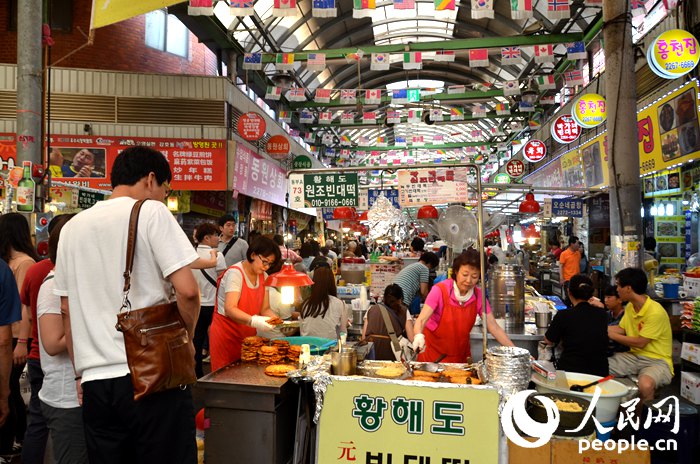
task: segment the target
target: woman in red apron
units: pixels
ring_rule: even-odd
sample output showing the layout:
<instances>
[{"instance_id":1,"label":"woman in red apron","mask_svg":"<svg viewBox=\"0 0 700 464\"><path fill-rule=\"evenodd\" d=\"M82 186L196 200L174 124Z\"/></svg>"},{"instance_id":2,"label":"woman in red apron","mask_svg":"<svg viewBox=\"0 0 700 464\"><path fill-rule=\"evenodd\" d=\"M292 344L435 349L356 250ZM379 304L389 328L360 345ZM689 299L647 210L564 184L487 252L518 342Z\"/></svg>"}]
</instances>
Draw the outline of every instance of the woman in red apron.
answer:
<instances>
[{"instance_id":1,"label":"woman in red apron","mask_svg":"<svg viewBox=\"0 0 700 464\"><path fill-rule=\"evenodd\" d=\"M266 323L269 318L275 315L271 310L264 282L267 276L265 271L274 265L280 258L280 249L270 238L260 237L251 244L246 253L246 260L231 266L220 278L217 287L217 298L209 334L210 340L211 370L215 371L241 359L241 344L244 338L256 335L257 330L274 330L273 326Z\"/></svg>"},{"instance_id":2,"label":"woman in red apron","mask_svg":"<svg viewBox=\"0 0 700 464\"><path fill-rule=\"evenodd\" d=\"M418 359L423 362L433 362L443 355L446 355L442 362L455 363L466 363L471 356L470 347L470 333L474 325L477 314L481 315L481 289L476 286L480 279L480 254L471 247L455 259L452 268L452 278L436 284L431 290L414 325L414 333L413 348L420 352ZM494 319L487 301L486 314L488 330L501 345L513 346L512 342Z\"/></svg>"}]
</instances>

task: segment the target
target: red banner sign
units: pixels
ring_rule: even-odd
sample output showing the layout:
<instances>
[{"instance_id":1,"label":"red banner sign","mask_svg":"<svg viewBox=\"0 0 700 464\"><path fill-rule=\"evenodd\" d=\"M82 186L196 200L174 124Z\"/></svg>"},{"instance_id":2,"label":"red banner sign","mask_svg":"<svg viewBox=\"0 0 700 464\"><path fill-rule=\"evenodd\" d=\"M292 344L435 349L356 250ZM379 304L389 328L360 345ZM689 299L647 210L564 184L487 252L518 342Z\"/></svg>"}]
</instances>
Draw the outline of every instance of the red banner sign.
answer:
<instances>
[{"instance_id":1,"label":"red banner sign","mask_svg":"<svg viewBox=\"0 0 700 464\"><path fill-rule=\"evenodd\" d=\"M266 152L272 157L276 159L284 159L289 154L291 149L290 144L288 138L282 135L274 135L267 141L266 146Z\"/></svg>"},{"instance_id":2,"label":"red banner sign","mask_svg":"<svg viewBox=\"0 0 700 464\"><path fill-rule=\"evenodd\" d=\"M240 136L247 141L256 141L260 139L264 136L266 128L266 123L264 118L260 114L253 112L249 112L244 114L238 119L237 129Z\"/></svg>"},{"instance_id":3,"label":"red banner sign","mask_svg":"<svg viewBox=\"0 0 700 464\"><path fill-rule=\"evenodd\" d=\"M523 155L528 162L535 163L541 161L546 155L546 147L544 143L540 140L532 139L528 141L523 150Z\"/></svg>"},{"instance_id":4,"label":"red banner sign","mask_svg":"<svg viewBox=\"0 0 700 464\"><path fill-rule=\"evenodd\" d=\"M513 178L518 178L523 175L525 167L524 163L522 161L515 159L509 161L506 165L506 170L508 174Z\"/></svg>"},{"instance_id":5,"label":"red banner sign","mask_svg":"<svg viewBox=\"0 0 700 464\"><path fill-rule=\"evenodd\" d=\"M286 206L287 182L286 171L274 163L260 156L241 144L237 144L234 170L233 189L254 198L264 199L278 205Z\"/></svg>"},{"instance_id":6,"label":"red banner sign","mask_svg":"<svg viewBox=\"0 0 700 464\"><path fill-rule=\"evenodd\" d=\"M176 190L226 191L226 142L221 140L168 139L162 138L112 137L66 135L52 135L50 139L49 167L53 180L71 183L75 185L111 191L111 181L109 176L114 160L123 149L138 145L146 146L162 152L168 159L173 176L171 187ZM16 165L16 143L14 134L0 134L0 170L10 168Z\"/></svg>"},{"instance_id":7,"label":"red banner sign","mask_svg":"<svg viewBox=\"0 0 700 464\"><path fill-rule=\"evenodd\" d=\"M556 118L551 125L551 135L556 141L563 144L567 144L577 140L581 133L581 126L579 126L573 118L571 114L565 114Z\"/></svg>"}]
</instances>

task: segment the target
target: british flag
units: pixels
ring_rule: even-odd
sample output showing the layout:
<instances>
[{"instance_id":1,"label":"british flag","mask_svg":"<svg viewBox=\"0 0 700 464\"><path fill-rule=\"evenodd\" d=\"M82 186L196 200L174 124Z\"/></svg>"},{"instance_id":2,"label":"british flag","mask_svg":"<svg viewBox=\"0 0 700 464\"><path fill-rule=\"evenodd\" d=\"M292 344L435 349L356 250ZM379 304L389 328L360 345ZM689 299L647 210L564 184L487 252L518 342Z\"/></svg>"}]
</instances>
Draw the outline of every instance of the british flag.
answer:
<instances>
[{"instance_id":1,"label":"british flag","mask_svg":"<svg viewBox=\"0 0 700 464\"><path fill-rule=\"evenodd\" d=\"M512 47L502 47L501 52L502 57L501 62L503 65L519 64L521 59L521 52L520 47L516 46Z\"/></svg>"}]
</instances>

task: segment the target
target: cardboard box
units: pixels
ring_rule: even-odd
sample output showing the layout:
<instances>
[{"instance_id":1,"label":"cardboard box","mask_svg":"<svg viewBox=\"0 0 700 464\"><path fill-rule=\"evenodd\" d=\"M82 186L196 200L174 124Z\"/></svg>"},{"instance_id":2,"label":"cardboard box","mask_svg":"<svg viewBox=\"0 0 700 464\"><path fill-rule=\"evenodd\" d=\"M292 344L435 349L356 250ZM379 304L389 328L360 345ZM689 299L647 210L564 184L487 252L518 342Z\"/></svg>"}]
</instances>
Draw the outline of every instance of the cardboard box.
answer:
<instances>
[{"instance_id":1,"label":"cardboard box","mask_svg":"<svg viewBox=\"0 0 700 464\"><path fill-rule=\"evenodd\" d=\"M681 359L689 361L696 364L700 365L700 344L696 344L687 342L682 343Z\"/></svg>"},{"instance_id":2,"label":"cardboard box","mask_svg":"<svg viewBox=\"0 0 700 464\"><path fill-rule=\"evenodd\" d=\"M680 396L695 404L700 404L700 373L684 372L681 372L680 392Z\"/></svg>"}]
</instances>

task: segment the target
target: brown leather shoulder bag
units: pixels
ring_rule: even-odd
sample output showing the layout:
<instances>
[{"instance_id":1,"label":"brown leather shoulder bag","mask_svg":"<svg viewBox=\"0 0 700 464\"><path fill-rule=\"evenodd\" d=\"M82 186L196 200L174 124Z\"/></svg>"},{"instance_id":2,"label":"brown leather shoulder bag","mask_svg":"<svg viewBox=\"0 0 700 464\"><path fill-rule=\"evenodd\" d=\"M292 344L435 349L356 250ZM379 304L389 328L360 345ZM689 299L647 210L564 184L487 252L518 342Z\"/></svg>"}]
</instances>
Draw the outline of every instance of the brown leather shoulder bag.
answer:
<instances>
[{"instance_id":1,"label":"brown leather shoulder bag","mask_svg":"<svg viewBox=\"0 0 700 464\"><path fill-rule=\"evenodd\" d=\"M194 354L194 347L178 310L176 302L163 304L132 310L128 297L136 243L139 215L141 207L146 200L140 200L135 203L130 216L126 258L126 267L124 274L123 303L117 318L116 329L123 333L128 365L134 390L134 399L138 400L146 395L191 384L196 382Z\"/></svg>"}]
</instances>

